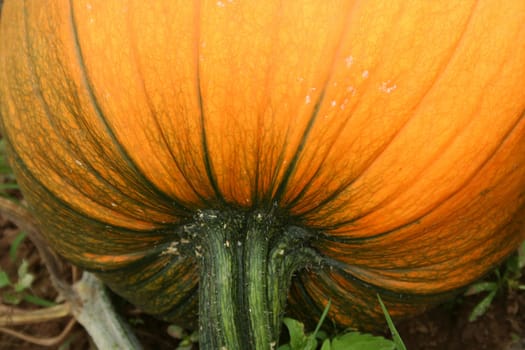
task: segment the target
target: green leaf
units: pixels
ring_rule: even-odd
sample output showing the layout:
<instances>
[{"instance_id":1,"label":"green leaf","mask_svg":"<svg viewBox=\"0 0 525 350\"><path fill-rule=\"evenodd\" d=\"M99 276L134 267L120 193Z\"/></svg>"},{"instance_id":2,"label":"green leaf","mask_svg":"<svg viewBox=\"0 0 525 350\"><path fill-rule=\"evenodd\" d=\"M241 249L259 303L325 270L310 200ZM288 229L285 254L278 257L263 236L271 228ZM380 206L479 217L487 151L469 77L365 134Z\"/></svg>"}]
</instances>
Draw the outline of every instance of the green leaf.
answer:
<instances>
[{"instance_id":1,"label":"green leaf","mask_svg":"<svg viewBox=\"0 0 525 350\"><path fill-rule=\"evenodd\" d=\"M17 235L11 244L9 252L9 254L11 261L15 261L17 257L19 248L21 243L23 242L27 235L27 233L23 231L22 231L17 234Z\"/></svg>"},{"instance_id":2,"label":"green leaf","mask_svg":"<svg viewBox=\"0 0 525 350\"><path fill-rule=\"evenodd\" d=\"M472 322L476 320L486 312L490 306L497 292L497 289L495 289L490 292L482 301L478 303L469 316L469 321Z\"/></svg>"},{"instance_id":3,"label":"green leaf","mask_svg":"<svg viewBox=\"0 0 525 350\"><path fill-rule=\"evenodd\" d=\"M18 281L15 283L14 288L16 292L20 292L30 287L34 279L34 275L33 275L27 271L29 266L27 261L25 260L24 259L18 269Z\"/></svg>"},{"instance_id":4,"label":"green leaf","mask_svg":"<svg viewBox=\"0 0 525 350\"><path fill-rule=\"evenodd\" d=\"M19 185L16 183L1 183L0 186L0 190L17 190L19 189Z\"/></svg>"},{"instance_id":5,"label":"green leaf","mask_svg":"<svg viewBox=\"0 0 525 350\"><path fill-rule=\"evenodd\" d=\"M329 300L325 308L324 309L322 314L317 324L316 328L312 334L309 337L315 339L316 338L325 319L331 306L331 300ZM317 346L317 341L316 344Z\"/></svg>"},{"instance_id":6,"label":"green leaf","mask_svg":"<svg viewBox=\"0 0 525 350\"><path fill-rule=\"evenodd\" d=\"M386 319L389 328L391 333L397 350L406 350L406 347L403 342L385 306L379 294L377 294L377 297L379 301L382 310Z\"/></svg>"},{"instance_id":7,"label":"green leaf","mask_svg":"<svg viewBox=\"0 0 525 350\"><path fill-rule=\"evenodd\" d=\"M325 339L320 350L333 350L332 346L331 345L330 339Z\"/></svg>"},{"instance_id":8,"label":"green leaf","mask_svg":"<svg viewBox=\"0 0 525 350\"><path fill-rule=\"evenodd\" d=\"M8 274L4 271L0 270L0 288L11 285Z\"/></svg>"},{"instance_id":9,"label":"green leaf","mask_svg":"<svg viewBox=\"0 0 525 350\"><path fill-rule=\"evenodd\" d=\"M468 296L478 294L484 292L491 292L498 289L498 282L479 282L470 286L464 294L464 295Z\"/></svg>"},{"instance_id":10,"label":"green leaf","mask_svg":"<svg viewBox=\"0 0 525 350\"><path fill-rule=\"evenodd\" d=\"M21 293L8 292L4 292L3 294L2 292L2 301L7 304L16 305L20 304L20 303L23 299L23 297Z\"/></svg>"},{"instance_id":11,"label":"green leaf","mask_svg":"<svg viewBox=\"0 0 525 350\"><path fill-rule=\"evenodd\" d=\"M23 294L23 300L24 300L35 305L45 307L49 307L57 305L57 304L51 301L29 294Z\"/></svg>"},{"instance_id":12,"label":"green leaf","mask_svg":"<svg viewBox=\"0 0 525 350\"><path fill-rule=\"evenodd\" d=\"M300 322L294 319L288 318L284 318L283 322L286 326L288 330L290 337L289 349L294 350L305 350L308 345L308 338L305 333L303 323ZM285 350L280 348L279 348L281 350Z\"/></svg>"},{"instance_id":13,"label":"green leaf","mask_svg":"<svg viewBox=\"0 0 525 350\"><path fill-rule=\"evenodd\" d=\"M364 334L357 332L351 332L337 337L332 340L332 345L331 350L396 350L396 344L392 341L379 336L375 336L368 334Z\"/></svg>"},{"instance_id":14,"label":"green leaf","mask_svg":"<svg viewBox=\"0 0 525 350\"><path fill-rule=\"evenodd\" d=\"M187 336L187 332L181 327L177 325L173 324L172 324L168 326L167 331L168 335L176 339L182 339Z\"/></svg>"}]
</instances>

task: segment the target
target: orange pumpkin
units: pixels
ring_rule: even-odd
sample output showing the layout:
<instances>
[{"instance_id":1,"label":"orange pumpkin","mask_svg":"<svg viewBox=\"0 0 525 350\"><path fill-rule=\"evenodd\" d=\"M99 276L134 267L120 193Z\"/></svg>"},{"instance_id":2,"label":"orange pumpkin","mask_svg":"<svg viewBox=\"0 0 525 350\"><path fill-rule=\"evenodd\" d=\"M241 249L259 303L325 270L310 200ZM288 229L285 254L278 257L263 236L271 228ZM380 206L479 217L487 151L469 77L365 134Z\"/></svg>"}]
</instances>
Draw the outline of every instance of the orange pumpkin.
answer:
<instances>
[{"instance_id":1,"label":"orange pumpkin","mask_svg":"<svg viewBox=\"0 0 525 350\"><path fill-rule=\"evenodd\" d=\"M525 1L272 1L164 1L78 0L72 1L6 0L2 14L0 34L0 106L2 126L19 182L52 247L73 263L97 273L111 288L148 312L167 319L194 319L199 296L203 348L265 348L276 339L285 302L289 313L315 319L331 298L330 318L339 325L370 329L383 321L375 296L379 292L394 317L415 314L455 293L497 265L521 243L525 201Z\"/></svg>"}]
</instances>

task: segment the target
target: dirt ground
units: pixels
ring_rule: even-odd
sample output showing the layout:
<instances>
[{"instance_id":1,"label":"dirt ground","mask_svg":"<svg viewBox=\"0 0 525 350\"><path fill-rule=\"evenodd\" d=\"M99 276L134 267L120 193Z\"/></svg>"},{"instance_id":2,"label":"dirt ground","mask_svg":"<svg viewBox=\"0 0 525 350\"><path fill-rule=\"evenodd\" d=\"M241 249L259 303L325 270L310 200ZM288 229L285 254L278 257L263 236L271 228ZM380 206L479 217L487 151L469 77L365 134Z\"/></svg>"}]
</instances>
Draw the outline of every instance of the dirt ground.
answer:
<instances>
[{"instance_id":1,"label":"dirt ground","mask_svg":"<svg viewBox=\"0 0 525 350\"><path fill-rule=\"evenodd\" d=\"M498 295L487 313L475 322L468 322L468 315L482 296L461 297L450 303L439 307L415 319L407 320L397 324L399 331L409 350L478 350L482 349L503 350L516 350L525 349L525 292L509 292ZM47 272L41 262L36 250L29 240L25 239L19 248L17 260L13 262L9 256L9 248L19 231L10 223L0 218L0 268L9 273L12 279L16 280L17 269L22 258L30 263L30 272L36 276L30 292L48 300L55 300L57 295L50 283ZM141 313L121 300L116 300L117 305L121 312L132 324L138 337L147 349L176 349L178 341L167 334L168 325ZM0 349L35 350L51 349L70 350L85 350L94 348L86 334L80 326L76 325L68 335L58 344L51 347L44 347L24 342L11 336L0 333ZM56 321L12 328L29 335L40 337L50 337L58 335L70 319L66 318ZM31 304L24 302L16 307L27 309L33 308ZM63 273L69 276L70 270L67 266ZM5 290L0 288L0 297Z\"/></svg>"}]
</instances>

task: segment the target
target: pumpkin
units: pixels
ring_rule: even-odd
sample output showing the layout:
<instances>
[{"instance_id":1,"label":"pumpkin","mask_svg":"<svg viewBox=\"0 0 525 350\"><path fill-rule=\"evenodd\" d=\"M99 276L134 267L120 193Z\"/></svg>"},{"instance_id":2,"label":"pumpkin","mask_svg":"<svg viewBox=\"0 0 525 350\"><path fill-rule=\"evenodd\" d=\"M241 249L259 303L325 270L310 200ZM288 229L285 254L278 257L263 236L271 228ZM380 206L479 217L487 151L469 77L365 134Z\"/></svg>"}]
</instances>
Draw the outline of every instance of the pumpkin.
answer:
<instances>
[{"instance_id":1,"label":"pumpkin","mask_svg":"<svg viewBox=\"0 0 525 350\"><path fill-rule=\"evenodd\" d=\"M380 295L394 318L416 314L450 297L500 263L521 242L525 204L525 2L521 1L272 1L158 1L76 1L6 0L2 12L0 38L0 101L2 129L19 183L52 248L71 262L98 275L113 290L146 311L164 319L191 322L199 315L201 346L206 349L267 349L276 341L284 311L314 322L331 299L330 318L337 325L368 330L384 325L376 294Z\"/></svg>"}]
</instances>

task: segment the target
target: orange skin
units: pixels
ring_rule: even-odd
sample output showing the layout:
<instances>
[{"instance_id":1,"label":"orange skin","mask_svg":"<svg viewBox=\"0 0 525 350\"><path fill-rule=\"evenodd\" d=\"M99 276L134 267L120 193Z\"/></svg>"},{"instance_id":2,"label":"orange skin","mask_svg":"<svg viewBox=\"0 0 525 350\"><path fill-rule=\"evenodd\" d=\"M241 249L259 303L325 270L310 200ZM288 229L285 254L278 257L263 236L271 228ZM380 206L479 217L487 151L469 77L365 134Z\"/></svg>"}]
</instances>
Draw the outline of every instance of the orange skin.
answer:
<instances>
[{"instance_id":1,"label":"orange skin","mask_svg":"<svg viewBox=\"0 0 525 350\"><path fill-rule=\"evenodd\" d=\"M4 6L0 30L0 105L3 133L11 149L13 166L27 198L54 249L74 263L97 272L115 290L154 314L164 314L197 287L194 258L179 259L147 288L136 291L133 283L164 268L171 258L158 252L157 245L170 243L169 227L187 222L197 209L233 207L250 209L271 207L274 203L293 223L319 233L314 248L341 266L313 273L301 272L294 281L289 302L292 313L322 309L328 298L332 299L331 317L343 326L365 327L381 318L374 292L382 293L393 315L414 314L479 278L506 257L522 241L525 206L525 1L271 1L72 1L6 1ZM160 259L137 268L128 267L154 253ZM169 276L174 282L160 286Z\"/></svg>"}]
</instances>

